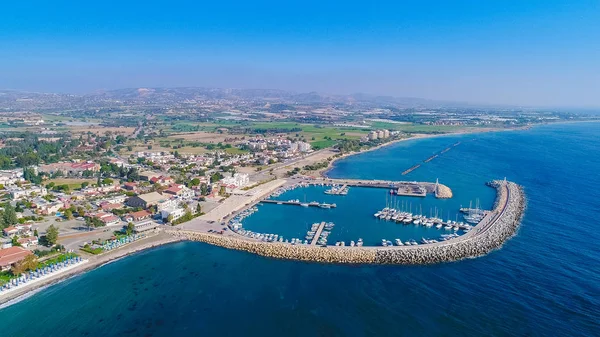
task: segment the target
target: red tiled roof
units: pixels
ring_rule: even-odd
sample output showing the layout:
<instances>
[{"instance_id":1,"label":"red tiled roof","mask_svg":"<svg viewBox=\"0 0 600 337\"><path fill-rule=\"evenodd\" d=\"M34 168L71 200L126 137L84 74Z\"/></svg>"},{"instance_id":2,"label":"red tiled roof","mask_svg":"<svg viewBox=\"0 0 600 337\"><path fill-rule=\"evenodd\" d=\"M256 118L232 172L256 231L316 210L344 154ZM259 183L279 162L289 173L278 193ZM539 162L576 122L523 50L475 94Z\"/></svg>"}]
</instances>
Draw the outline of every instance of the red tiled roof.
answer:
<instances>
[{"instance_id":1,"label":"red tiled roof","mask_svg":"<svg viewBox=\"0 0 600 337\"><path fill-rule=\"evenodd\" d=\"M110 210L115 209L122 208L123 205L120 203L106 203L101 206L103 210Z\"/></svg>"},{"instance_id":2,"label":"red tiled roof","mask_svg":"<svg viewBox=\"0 0 600 337\"><path fill-rule=\"evenodd\" d=\"M134 218L140 218L147 217L152 215L151 213L145 210L143 210L139 211L130 213L130 216Z\"/></svg>"},{"instance_id":3,"label":"red tiled roof","mask_svg":"<svg viewBox=\"0 0 600 337\"><path fill-rule=\"evenodd\" d=\"M0 267L4 267L9 266L24 259L28 255L33 253L20 247L12 247L5 249L0 249Z\"/></svg>"}]
</instances>

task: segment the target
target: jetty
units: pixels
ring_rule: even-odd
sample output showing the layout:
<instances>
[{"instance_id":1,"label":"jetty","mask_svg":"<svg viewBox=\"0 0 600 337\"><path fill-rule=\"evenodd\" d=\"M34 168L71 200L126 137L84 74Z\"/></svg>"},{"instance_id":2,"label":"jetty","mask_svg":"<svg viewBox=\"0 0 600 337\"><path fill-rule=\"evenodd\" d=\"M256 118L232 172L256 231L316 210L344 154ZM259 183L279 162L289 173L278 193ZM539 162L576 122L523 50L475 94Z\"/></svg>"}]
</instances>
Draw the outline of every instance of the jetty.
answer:
<instances>
[{"instance_id":1,"label":"jetty","mask_svg":"<svg viewBox=\"0 0 600 337\"><path fill-rule=\"evenodd\" d=\"M435 183L410 181L396 181L374 180L348 179L332 179L316 178L309 182L311 184L323 184L328 185L332 184L341 185L345 187L359 187L382 188L393 191L392 193L402 196L421 197L425 197L427 193L433 194L438 198L448 198L452 197L452 192L450 188L436 181Z\"/></svg>"},{"instance_id":2,"label":"jetty","mask_svg":"<svg viewBox=\"0 0 600 337\"><path fill-rule=\"evenodd\" d=\"M317 243L322 233L326 223L325 222L321 222L311 242L310 243L311 246L316 246Z\"/></svg>"},{"instance_id":3,"label":"jetty","mask_svg":"<svg viewBox=\"0 0 600 337\"><path fill-rule=\"evenodd\" d=\"M304 206L309 207L330 208L334 208L338 206L334 203L332 204L324 203L311 202L309 203L302 203L299 201L283 201L267 199L263 199L265 200L260 200L260 203L264 203L282 205L287 205Z\"/></svg>"},{"instance_id":4,"label":"jetty","mask_svg":"<svg viewBox=\"0 0 600 337\"><path fill-rule=\"evenodd\" d=\"M439 152L432 155L423 161L423 163L428 163L437 158L441 155L449 151L454 147L458 146L461 142L458 142L448 147ZM402 175L406 175L415 170L421 166L421 164L416 164L402 172Z\"/></svg>"},{"instance_id":5,"label":"jetty","mask_svg":"<svg viewBox=\"0 0 600 337\"><path fill-rule=\"evenodd\" d=\"M396 264L400 265L425 264L448 262L484 255L500 247L517 232L525 209L526 201L523 189L517 184L504 180L496 180L487 184L498 192L493 210L487 213L483 220L466 234L444 241L424 244L405 246L372 247L334 246L320 247L313 245L297 245L279 242L266 242L249 239L234 233L219 234L187 230L169 229L165 231L178 238L203 242L232 249L241 250L267 257L325 263L354 264ZM319 237L324 229L320 229L318 234L314 237ZM320 223L319 228L325 227L324 223Z\"/></svg>"}]
</instances>

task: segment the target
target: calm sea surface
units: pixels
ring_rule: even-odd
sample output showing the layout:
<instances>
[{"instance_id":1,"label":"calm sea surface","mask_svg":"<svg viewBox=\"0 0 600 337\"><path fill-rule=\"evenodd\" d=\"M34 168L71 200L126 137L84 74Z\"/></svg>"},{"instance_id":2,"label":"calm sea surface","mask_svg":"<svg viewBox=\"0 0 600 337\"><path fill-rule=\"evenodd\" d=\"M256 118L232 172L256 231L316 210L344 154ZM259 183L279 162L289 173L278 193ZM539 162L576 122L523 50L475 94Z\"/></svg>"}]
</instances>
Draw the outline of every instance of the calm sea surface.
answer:
<instances>
[{"instance_id":1,"label":"calm sea surface","mask_svg":"<svg viewBox=\"0 0 600 337\"><path fill-rule=\"evenodd\" d=\"M430 266L336 266L273 260L198 243L178 243L139 253L48 288L16 304L0 310L0 336L283 336L397 336L401 335L490 336L522 335L541 336L599 336L600 330L600 123L539 126L531 130L444 137L404 142L343 160L329 173L333 177L433 181L437 178L453 189L455 197L450 200L403 198L397 200L408 204L415 213L419 205L425 215L437 208L444 218L454 219L457 208L479 198L483 208L491 207L495 192L484 185L486 181L505 177L524 186L528 203L521 229L502 249L481 258ZM300 238L313 221L331 221L336 223L330 241L364 239L366 243L378 243L381 239L435 237L440 235L440 230L397 225L374 220L372 214L387 204L384 190L352 188L346 197L325 195L320 187L290 191L279 198L338 203L338 209L308 209L294 206L264 205L243 223L248 229ZM400 176L403 170L458 141L461 144L406 176Z\"/></svg>"}]
</instances>

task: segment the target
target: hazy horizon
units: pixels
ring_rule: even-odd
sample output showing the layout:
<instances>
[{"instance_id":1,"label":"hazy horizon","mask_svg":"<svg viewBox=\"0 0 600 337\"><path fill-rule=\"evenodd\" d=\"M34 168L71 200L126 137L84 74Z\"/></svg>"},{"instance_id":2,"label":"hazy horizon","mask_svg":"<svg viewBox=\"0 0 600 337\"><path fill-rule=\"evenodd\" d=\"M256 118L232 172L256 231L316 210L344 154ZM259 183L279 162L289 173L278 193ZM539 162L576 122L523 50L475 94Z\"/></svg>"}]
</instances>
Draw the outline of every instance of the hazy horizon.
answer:
<instances>
[{"instance_id":1,"label":"hazy horizon","mask_svg":"<svg viewBox=\"0 0 600 337\"><path fill-rule=\"evenodd\" d=\"M298 92L314 92L345 95L355 93L480 104L547 107L600 107L600 62L600 46L597 41L600 31L600 3L596 1L493 1L487 2L453 1L366 3L347 2L343 5L308 1L297 4L284 4L262 1L250 3L232 2L225 4L187 2L165 8L160 2L126 3L107 1L97 4L34 1L27 3L7 3L4 7L7 15L0 23L0 88L35 92L89 93L99 90L147 87L211 87L253 89L276 89Z\"/></svg>"}]
</instances>

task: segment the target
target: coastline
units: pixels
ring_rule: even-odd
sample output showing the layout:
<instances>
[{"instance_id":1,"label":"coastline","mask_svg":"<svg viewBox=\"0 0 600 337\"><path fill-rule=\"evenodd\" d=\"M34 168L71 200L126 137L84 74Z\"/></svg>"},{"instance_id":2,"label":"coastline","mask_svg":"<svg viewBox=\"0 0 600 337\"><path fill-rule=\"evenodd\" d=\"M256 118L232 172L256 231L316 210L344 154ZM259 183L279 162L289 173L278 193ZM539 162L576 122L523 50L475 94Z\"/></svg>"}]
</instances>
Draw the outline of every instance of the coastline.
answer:
<instances>
[{"instance_id":1,"label":"coastline","mask_svg":"<svg viewBox=\"0 0 600 337\"><path fill-rule=\"evenodd\" d=\"M335 162L354 155L363 154L405 141L426 139L450 136L496 132L514 131L527 130L531 128L531 126L522 126L524 127L510 128L506 129L502 128L494 128L475 130L465 130L457 132L437 134L415 134L412 137L393 140L362 151L346 153L330 161L327 167L316 171L318 175L324 178L330 178L328 175L329 171L334 167Z\"/></svg>"},{"instance_id":2,"label":"coastline","mask_svg":"<svg viewBox=\"0 0 600 337\"><path fill-rule=\"evenodd\" d=\"M88 262L78 265L74 268L63 273L54 275L42 281L27 285L16 291L2 295L0 295L0 310L5 307L16 303L27 298L41 289L48 287L91 270L98 268L133 254L146 250L164 245L181 241L180 239L162 232L156 235L139 240L119 249L111 251L101 255L87 258Z\"/></svg>"},{"instance_id":3,"label":"coastline","mask_svg":"<svg viewBox=\"0 0 600 337\"><path fill-rule=\"evenodd\" d=\"M0 309L16 303L29 297L43 289L75 276L100 267L141 251L184 240L199 241L231 249L242 250L268 257L314 262L350 264L415 264L410 262L399 262L391 259L382 252L391 251L380 247L364 247L350 251L346 248L329 247L325 249L317 247L286 246L284 254L276 248L265 253L261 251L263 245L259 242L255 242L228 237L216 236L208 233L192 232L195 238L191 238L181 234L187 231L168 229L168 230L113 251L97 256L88 257L89 262L45 280L22 288L5 296L0 295ZM372 151L404 141L450 136L480 133L525 130L530 128L530 126L516 128L504 129L492 129L466 130L459 132L439 134L416 134L412 137L394 140L362 151L344 154L332 160L326 168L317 171L323 178L329 178L326 173L331 170L335 162L347 157ZM454 261L463 258L484 255L492 249L498 248L503 243L496 241L494 247L476 253L471 252L469 256L446 260L442 259L420 262L420 264ZM303 252L312 251L308 258L298 258L299 251ZM514 229L504 240L513 235L517 228L517 224ZM280 245L269 243L270 247L277 247ZM401 249L397 251L409 252L409 249ZM519 215L519 222L522 215L522 209ZM241 241L244 247L238 246ZM297 249L290 251L289 247Z\"/></svg>"}]
</instances>

